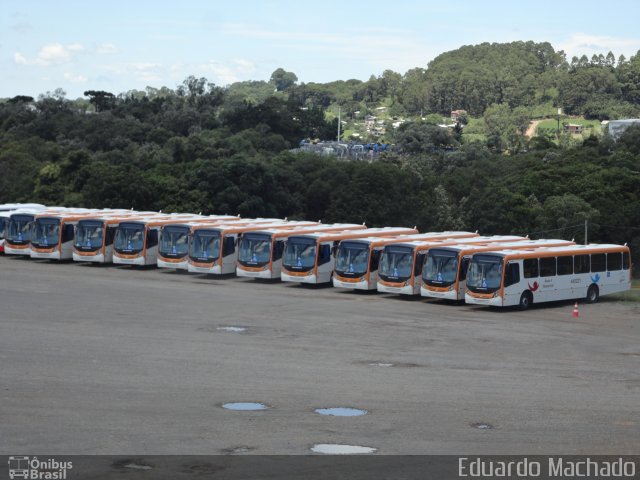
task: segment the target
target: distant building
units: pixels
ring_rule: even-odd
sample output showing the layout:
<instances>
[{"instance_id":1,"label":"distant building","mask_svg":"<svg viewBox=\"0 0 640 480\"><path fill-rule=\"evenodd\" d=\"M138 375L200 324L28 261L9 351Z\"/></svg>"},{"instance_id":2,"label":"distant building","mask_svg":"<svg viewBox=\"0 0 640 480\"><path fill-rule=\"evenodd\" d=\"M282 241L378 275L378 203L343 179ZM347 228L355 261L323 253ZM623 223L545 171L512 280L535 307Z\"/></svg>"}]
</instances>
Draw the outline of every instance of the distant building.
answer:
<instances>
[{"instance_id":1,"label":"distant building","mask_svg":"<svg viewBox=\"0 0 640 480\"><path fill-rule=\"evenodd\" d=\"M576 134L581 134L583 131L583 125L577 124L565 124L564 127L564 131L565 133Z\"/></svg>"},{"instance_id":2,"label":"distant building","mask_svg":"<svg viewBox=\"0 0 640 480\"><path fill-rule=\"evenodd\" d=\"M615 140L617 141L627 128L633 125L637 125L640 126L640 119L624 119L618 120L609 121L607 125L608 134Z\"/></svg>"},{"instance_id":3,"label":"distant building","mask_svg":"<svg viewBox=\"0 0 640 480\"><path fill-rule=\"evenodd\" d=\"M452 121L457 122L460 116L467 115L467 112L464 110L458 109L460 110L453 110L450 115Z\"/></svg>"}]
</instances>

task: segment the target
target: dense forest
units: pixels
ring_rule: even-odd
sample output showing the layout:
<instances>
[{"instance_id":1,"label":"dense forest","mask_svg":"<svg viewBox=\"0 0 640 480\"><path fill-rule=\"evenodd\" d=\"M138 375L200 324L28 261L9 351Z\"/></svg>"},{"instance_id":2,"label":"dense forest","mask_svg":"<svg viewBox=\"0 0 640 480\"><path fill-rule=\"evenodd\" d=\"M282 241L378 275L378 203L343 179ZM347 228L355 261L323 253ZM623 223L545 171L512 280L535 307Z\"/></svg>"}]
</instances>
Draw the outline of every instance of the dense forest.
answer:
<instances>
[{"instance_id":1,"label":"dense forest","mask_svg":"<svg viewBox=\"0 0 640 480\"><path fill-rule=\"evenodd\" d=\"M351 80L323 84L299 83L295 74L278 68L268 82L240 82L221 88L202 78L189 77L175 89L164 88L118 93L88 90L83 99L69 100L61 89L35 97L17 96L0 102L0 202L35 201L52 205L111 207L319 219L325 222L366 222L368 226L417 225L421 230L470 229L486 234L529 234L535 238L571 238L584 242L584 221L589 221L589 240L631 244L637 273L640 248L640 127L631 127L616 141L606 136L592 136L573 142L563 142L560 134L528 137L523 134L530 119L551 116L559 106L568 114L599 119L640 118L640 53L628 59L612 55L568 60L546 43L516 42L468 46L440 55L427 66L400 74L388 71L367 81ZM363 115L384 104L392 115L409 119L388 135L396 148L369 161L353 161L290 151L304 138L335 139L337 123L333 113L338 106L345 116ZM442 129L429 121L429 114L448 115L452 109L465 109L485 129L486 141L462 142L460 128Z\"/></svg>"}]
</instances>

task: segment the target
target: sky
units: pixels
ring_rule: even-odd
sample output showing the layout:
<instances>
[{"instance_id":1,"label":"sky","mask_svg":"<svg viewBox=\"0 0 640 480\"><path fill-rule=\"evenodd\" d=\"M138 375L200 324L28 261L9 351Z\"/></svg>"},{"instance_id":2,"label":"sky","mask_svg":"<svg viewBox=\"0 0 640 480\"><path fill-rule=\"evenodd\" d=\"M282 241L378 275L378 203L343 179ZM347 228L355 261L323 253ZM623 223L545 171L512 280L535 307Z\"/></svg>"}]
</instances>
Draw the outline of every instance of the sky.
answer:
<instances>
[{"instance_id":1,"label":"sky","mask_svg":"<svg viewBox=\"0 0 640 480\"><path fill-rule=\"evenodd\" d=\"M169 2L162 0L111 0L99 2L88 0L0 0L0 98L27 95L34 96L62 88L70 99L82 97L85 90L104 90L115 94L152 87L176 88L188 76L204 77L219 86L247 80L269 80L273 71L280 67L297 75L299 82L325 82L353 79L365 80L388 69L404 74L407 70L418 67L427 68L429 62L440 54L467 45L489 42L533 41L548 42L557 50L563 50L568 57L613 52L617 59L622 53L628 58L640 50L640 2L635 0L563 2L558 0L516 1L473 0L439 1L424 0L316 1L277 0L251 1L182 0Z\"/></svg>"}]
</instances>

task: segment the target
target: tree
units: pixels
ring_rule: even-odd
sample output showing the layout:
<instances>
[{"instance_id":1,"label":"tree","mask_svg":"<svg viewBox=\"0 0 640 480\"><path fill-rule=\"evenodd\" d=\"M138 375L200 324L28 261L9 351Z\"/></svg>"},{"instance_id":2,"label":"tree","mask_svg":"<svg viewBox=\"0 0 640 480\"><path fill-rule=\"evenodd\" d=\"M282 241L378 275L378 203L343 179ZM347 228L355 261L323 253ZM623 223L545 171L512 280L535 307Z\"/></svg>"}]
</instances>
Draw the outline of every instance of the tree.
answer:
<instances>
[{"instance_id":1,"label":"tree","mask_svg":"<svg viewBox=\"0 0 640 480\"><path fill-rule=\"evenodd\" d=\"M298 77L292 72L288 72L281 68L277 68L272 74L270 78L270 83L274 85L277 91L284 91L288 90L298 82Z\"/></svg>"},{"instance_id":2,"label":"tree","mask_svg":"<svg viewBox=\"0 0 640 480\"><path fill-rule=\"evenodd\" d=\"M101 91L90 90L83 93L84 96L90 97L89 102L94 105L95 111L100 112L113 108L115 104L115 95L109 92Z\"/></svg>"}]
</instances>

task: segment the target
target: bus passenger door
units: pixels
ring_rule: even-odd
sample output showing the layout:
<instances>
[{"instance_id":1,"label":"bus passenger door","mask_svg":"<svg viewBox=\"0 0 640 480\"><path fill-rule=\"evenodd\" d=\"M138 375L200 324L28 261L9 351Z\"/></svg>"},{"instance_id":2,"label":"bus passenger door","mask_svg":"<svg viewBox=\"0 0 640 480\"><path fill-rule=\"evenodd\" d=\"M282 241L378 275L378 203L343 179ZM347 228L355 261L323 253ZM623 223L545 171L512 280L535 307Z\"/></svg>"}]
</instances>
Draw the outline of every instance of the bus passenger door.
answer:
<instances>
[{"instance_id":1,"label":"bus passenger door","mask_svg":"<svg viewBox=\"0 0 640 480\"><path fill-rule=\"evenodd\" d=\"M503 305L506 306L519 304L521 294L524 288L520 282L520 265L516 262L508 262L506 267L504 279L504 290Z\"/></svg>"}]
</instances>

